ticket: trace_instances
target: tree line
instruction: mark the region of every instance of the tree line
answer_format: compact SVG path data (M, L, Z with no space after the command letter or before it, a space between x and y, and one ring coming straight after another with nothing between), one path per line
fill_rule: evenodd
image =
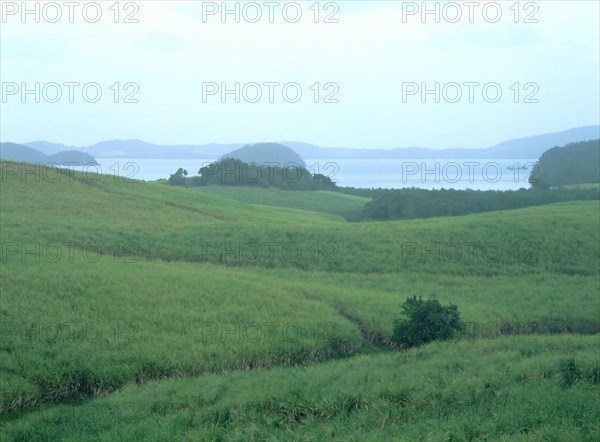
M211 186L244 186L264 188L272 187L287 190L336 190L336 184L327 176L320 174L313 174L307 169L295 163L285 164L262 164L246 163L236 159L226 158L200 168L196 176L188 177L188 171L181 168L169 177L168 184L186 187Z
M385 220L424 218L442 216L453 216L492 211L522 208L532 206L569 201L582 200L600 200L600 192L598 188L524 189L513 191L507 191L443 190L428 190L413 188L407 189L378 189L370 192L373 199L365 205L362 215L363 219Z
M600 182L600 139L569 144L563 147L555 147L543 153L530 176L529 181L533 188L541 188L558 187L567 185L587 183L596 183Z

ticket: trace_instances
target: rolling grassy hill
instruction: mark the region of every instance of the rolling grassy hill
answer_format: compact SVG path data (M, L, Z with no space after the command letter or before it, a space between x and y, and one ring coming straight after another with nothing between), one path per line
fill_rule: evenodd
M214 186L194 188L199 191L221 196L243 202L253 204L289 208L334 215L352 220L358 218L364 206L371 199L367 198L330 191L296 191L292 192L274 188L234 187Z
M589 440L600 434L595 410L598 400L598 336L541 336L537 334L599 332L599 202L575 202L459 217L409 221L350 223L337 216L354 210L363 201L319 193L312 211L306 211L309 194L290 192L296 200L286 201L282 191L261 195L248 188L234 196L219 188L194 191L106 176L60 173L56 169L38 168L34 175L18 163L1 162L0 167L1 275L0 403L2 440L72 438L178 439L323 439L466 439L471 437L534 439L554 434ZM435 344L406 353L390 349L391 328L403 301L414 293L457 304L470 329L458 343ZM131 422L126 415L133 405L137 414ZM115 412L124 421L113 427ZM564 367L573 358L576 370Z
M415 271L439 274L492 276L555 273L570 275L596 275L600 259L597 246L599 238L598 202L573 202L461 217L392 222L350 223L324 215L239 202L202 192L191 192L159 184L125 181L109 176L75 174L73 178L42 168L40 174L52 177L35 181L34 176L12 171L14 164L3 163L3 190L3 235L18 246L22 242L52 243L84 249L91 247L104 254L170 261L207 262L237 266L272 268L280 267L337 272L380 273Z
M267 440L440 440L510 440L527 441L550 440L591 441L600 436L600 373L597 357L597 337L563 337L536 337L528 342L513 338L443 345L433 344L406 353L366 356L309 367L283 368L207 376L191 380L168 380L140 386L132 385L110 396L77 404L66 404L30 412L21 419L5 423L3 430L5 437L15 440Z

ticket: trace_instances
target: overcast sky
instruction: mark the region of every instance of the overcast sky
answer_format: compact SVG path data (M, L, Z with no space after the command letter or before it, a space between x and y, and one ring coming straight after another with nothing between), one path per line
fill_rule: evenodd
M26 142L40 139L83 147L107 139L141 139L158 144L201 144L213 142L303 141L324 146L365 148L424 147L486 147L508 139L599 123L599 111L599 1L587 1L505 2L426 2L432 13L423 16L423 2L320 2L318 9L313 2L227 2L233 12L223 17L222 2L166 1L121 2L117 9L113 1L66 6L63 2L27 2L35 12L22 16L22 2L1 1L0 44L2 95L0 125L2 141ZM223 86L233 92L222 97ZM23 96L23 87L34 91ZM431 92L422 96L423 87Z

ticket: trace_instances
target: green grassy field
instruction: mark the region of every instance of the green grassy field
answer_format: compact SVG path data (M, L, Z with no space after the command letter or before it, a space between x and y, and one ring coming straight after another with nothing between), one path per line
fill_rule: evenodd
M60 244L126 259L131 256L168 261L209 262L226 265L271 268L282 267L335 272L380 273L415 271L439 274L492 276L502 275L558 273L572 275L596 275L599 261L597 244L600 237L599 202L574 202L459 217L393 222L350 223L324 215L295 210L244 203L197 191L141 182L116 182L112 176L78 175L73 179L64 177L56 182L21 180L18 175L4 173L3 192L4 217L3 235L14 244L28 243Z
M551 440L590 441L600 436L600 370L597 357L598 337L529 337L531 343L514 338L447 344L433 344L403 353L364 356L308 367L282 368L206 376L190 380L169 380L128 387L104 398L35 410L3 426L4 436L14 440L241 440L441 440Z
M563 187L568 188L572 188L591 189L596 189L600 188L600 183L581 183L583 184L578 184L566 185Z
M282 207L334 215L350 220L355 219L359 216L364 206L370 199L368 198L329 191L288 191L272 188L263 189L250 187L241 188L220 186L197 187L195 190L221 196L250 204Z
M239 440L257 439L456 440L480 439L553 440L595 440L599 435L597 408L600 316L600 226L598 202L574 202L459 217L395 222L349 222L344 219L364 203L363 199L324 192L315 193L311 212L310 192L258 191L254 189L185 189L94 175L59 175L49 168L26 174L22 165L2 162L0 168L1 273L0 408L3 440L104 439L206 439ZM458 340L401 353L390 345L393 320L399 316L401 303L410 295L435 295L442 303L456 303L469 329ZM564 360L575 359L577 382L565 383Z

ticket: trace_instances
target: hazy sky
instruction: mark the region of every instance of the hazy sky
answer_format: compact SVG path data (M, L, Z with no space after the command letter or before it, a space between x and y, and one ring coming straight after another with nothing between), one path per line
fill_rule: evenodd
M486 147L510 138L563 130L600 122L599 110L599 1L485 2L432 2L373 1L305 2L226 2L231 13L222 17L223 2L171 1L106 2L27 2L32 12L23 16L22 2L1 1L0 27L1 141L23 142L43 139L82 147L102 140L137 138L160 144L198 144L217 142L300 141L334 147L386 148L416 146L439 148L456 147ZM422 16L424 6L432 12ZM231 92L222 97L223 87ZM22 96L23 88L33 91Z

